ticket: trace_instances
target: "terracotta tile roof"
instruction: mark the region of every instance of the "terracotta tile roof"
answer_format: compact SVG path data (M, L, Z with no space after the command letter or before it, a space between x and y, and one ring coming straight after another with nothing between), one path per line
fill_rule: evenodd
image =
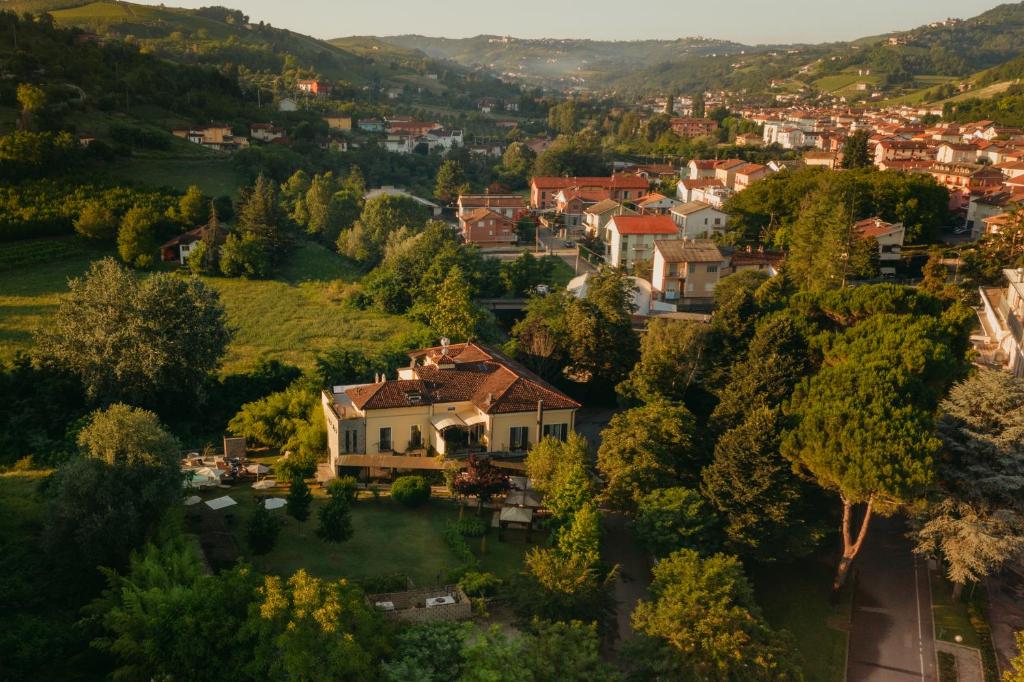
M896 229L902 229L903 225L899 223L889 223L877 217L874 217L856 222L853 227L858 232L860 236L865 238L872 237L878 237L889 233Z
M620 173L607 177L560 177L540 176L532 178L531 182L539 188L550 189L558 189L572 187L614 189L647 189L649 185L647 180L639 176L631 174Z
M502 215L495 212L488 208L477 208L460 218L463 222L470 223L486 219L492 219L504 222L509 222L509 219Z
M626 235L657 234L664 235L678 235L679 229L670 216L658 215L623 216L614 216L609 225L609 230L614 223L614 228L619 234Z
M577 409L579 404L519 364L491 349L474 343L463 343L420 350L409 354L415 365L412 369L417 379L391 380L347 389L346 394L358 409L390 409L438 403L470 402L483 412L491 414L534 411L541 399L546 409Z
M524 197L517 195L485 195L460 195L458 203L465 208L476 207L501 208L526 208L526 201Z
M713 207L709 203L698 201L693 201L676 207L672 209L672 213L685 216Z
M716 178L703 178L701 179L688 179L681 181L687 190L700 189L708 187L724 187L724 184Z

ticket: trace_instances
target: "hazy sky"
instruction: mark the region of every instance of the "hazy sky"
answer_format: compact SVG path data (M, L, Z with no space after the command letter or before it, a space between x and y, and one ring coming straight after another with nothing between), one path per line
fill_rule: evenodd
M255 20L323 38L357 35L392 35L409 33L460 38L484 33L522 37L587 37L597 39L668 39L697 35L753 43L819 42L848 39L906 29L951 16L967 19L996 5L1000 0L753 0L649 0L640 3L617 0L515 0L498 3L490 0L443 0L431 4L420 0L385 0L381 2L362 0L227 0L221 1L165 0L168 6L198 7L217 3L243 10Z

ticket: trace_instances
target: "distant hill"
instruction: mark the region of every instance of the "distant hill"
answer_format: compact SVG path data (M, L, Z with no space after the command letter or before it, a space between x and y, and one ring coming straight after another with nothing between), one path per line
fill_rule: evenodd
M486 68L494 73L535 84L569 86L634 94L669 90L726 89L751 93L772 92L771 81L783 82L776 91L805 91L810 94L856 96L860 92L883 92L891 95L904 95L957 78L967 78L983 70L995 68L1024 54L1024 2L1001 5L971 19L936 22L912 30L862 38L854 41L814 45L744 45L728 41L700 38L682 38L675 40L615 41L528 39L487 35L461 39L434 38L416 35L385 37L379 40L406 49L418 50L429 56L451 60L468 67ZM870 87L866 91L857 87L861 82Z

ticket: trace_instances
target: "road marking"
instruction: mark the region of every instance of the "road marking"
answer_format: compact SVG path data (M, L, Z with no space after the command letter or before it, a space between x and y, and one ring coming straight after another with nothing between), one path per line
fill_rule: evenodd
M913 557L913 565L915 588L915 597L917 608L916 612L918 628L919 644L919 658L921 669L921 678L923 682L926 679L925 674L925 668L923 652L923 628L921 618L921 606L918 571L918 561L916 556Z

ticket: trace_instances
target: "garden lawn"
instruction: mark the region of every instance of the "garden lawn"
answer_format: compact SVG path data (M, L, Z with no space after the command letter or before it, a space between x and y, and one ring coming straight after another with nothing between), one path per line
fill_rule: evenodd
M402 316L350 308L329 296L331 281L354 282L360 274L345 260L319 244L300 242L281 268L278 280L251 280L208 277L203 279L219 293L235 336L227 351L223 372L243 371L262 358L275 359L311 368L317 354L340 346L372 352L392 345L404 335L422 331L422 326ZM31 348L33 332L45 324L56 308L60 295L67 291L67 279L85 274L91 261L113 254L113 248L98 246L73 237L0 244L0 361L8 361ZM5 259L24 263L6 267Z
M755 588L756 596L766 618L772 627L786 630L794 637L796 646L802 657L807 682L842 682L845 678L847 639L847 632L839 629L849 622L850 606L848 595L844 597L838 607L830 604L833 567L811 559L794 564L752 565L748 567Z
M446 522L458 519L458 505L448 500L432 499L423 507L412 509L401 506L384 495L376 500L364 493L353 505L352 516L354 531L352 539L339 544L322 541L316 535L318 509L327 502L320 489L314 489L315 497L310 517L302 523L287 515L286 508L271 512L284 523L276 545L266 556L251 556L246 540L246 521L254 509L256 493L261 497L288 496L285 488L255 492L248 484L201 493L204 500L228 494L238 502L237 506L216 513L230 513L234 520L229 525L246 558L257 570L287 577L301 568L316 576L330 579L344 577L358 579L397 574L407 574L417 587L443 584L449 571L461 565L446 545L442 534ZM481 570L492 572L507 580L519 571L525 551L530 547L519 537L509 533L505 542L498 542L496 531L491 530L487 537L486 554L480 555L480 539L467 539L471 548L481 561ZM467 508L465 514L475 513L474 509Z

